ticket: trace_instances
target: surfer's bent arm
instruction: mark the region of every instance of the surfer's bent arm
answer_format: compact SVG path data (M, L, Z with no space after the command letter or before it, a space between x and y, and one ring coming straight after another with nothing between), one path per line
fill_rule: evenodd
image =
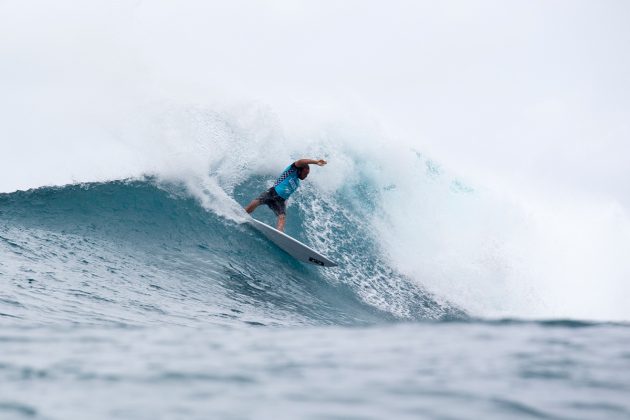
M327 164L326 160L321 159L317 160L311 159L300 159L295 162L295 166L299 168L301 168L309 165L310 164L315 164L319 166L323 166Z

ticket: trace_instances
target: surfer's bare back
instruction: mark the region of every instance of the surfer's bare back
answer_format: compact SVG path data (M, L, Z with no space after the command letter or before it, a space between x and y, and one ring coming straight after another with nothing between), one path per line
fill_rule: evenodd
M294 162L286 168L277 179L274 184L269 190L265 191L257 198L251 201L245 208L246 212L251 214L259 205L264 204L268 206L278 217L277 224L278 231L284 231L286 220L286 201L290 196L300 186L300 180L304 180L308 175L310 171L309 165L314 164L319 166L323 166L327 164L326 160L301 159Z

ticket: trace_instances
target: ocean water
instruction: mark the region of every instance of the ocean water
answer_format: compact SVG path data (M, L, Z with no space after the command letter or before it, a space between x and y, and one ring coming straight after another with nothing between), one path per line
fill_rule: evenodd
M184 184L148 177L134 179L39 188L0 194L0 418L82 419L115 418L161 419L254 418L266 419L501 418L605 419L630 417L630 325L622 322L584 321L557 318L535 321L481 317L470 309L430 289L397 268L384 251L367 220L377 210L379 191L363 178L327 195L306 184L289 208L288 233L326 252L342 266L328 270L301 264L272 245L239 218L222 216ZM234 209L243 204L267 185L266 176L250 176L233 184ZM271 212L261 208L255 217L273 223ZM449 184L449 191L457 196L463 192Z

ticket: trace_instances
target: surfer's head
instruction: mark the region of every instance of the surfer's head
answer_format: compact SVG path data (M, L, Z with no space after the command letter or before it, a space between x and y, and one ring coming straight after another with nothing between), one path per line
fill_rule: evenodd
M310 171L310 169L308 165L305 166L300 168L298 168L298 176L300 180L304 180L308 175Z

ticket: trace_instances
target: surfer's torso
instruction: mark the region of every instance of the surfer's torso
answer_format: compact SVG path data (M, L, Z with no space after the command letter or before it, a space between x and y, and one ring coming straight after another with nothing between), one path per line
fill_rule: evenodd
M300 180L298 176L298 169L295 165L295 163L293 163L287 167L278 178L274 184L273 188L279 196L286 200L298 188L300 184Z

